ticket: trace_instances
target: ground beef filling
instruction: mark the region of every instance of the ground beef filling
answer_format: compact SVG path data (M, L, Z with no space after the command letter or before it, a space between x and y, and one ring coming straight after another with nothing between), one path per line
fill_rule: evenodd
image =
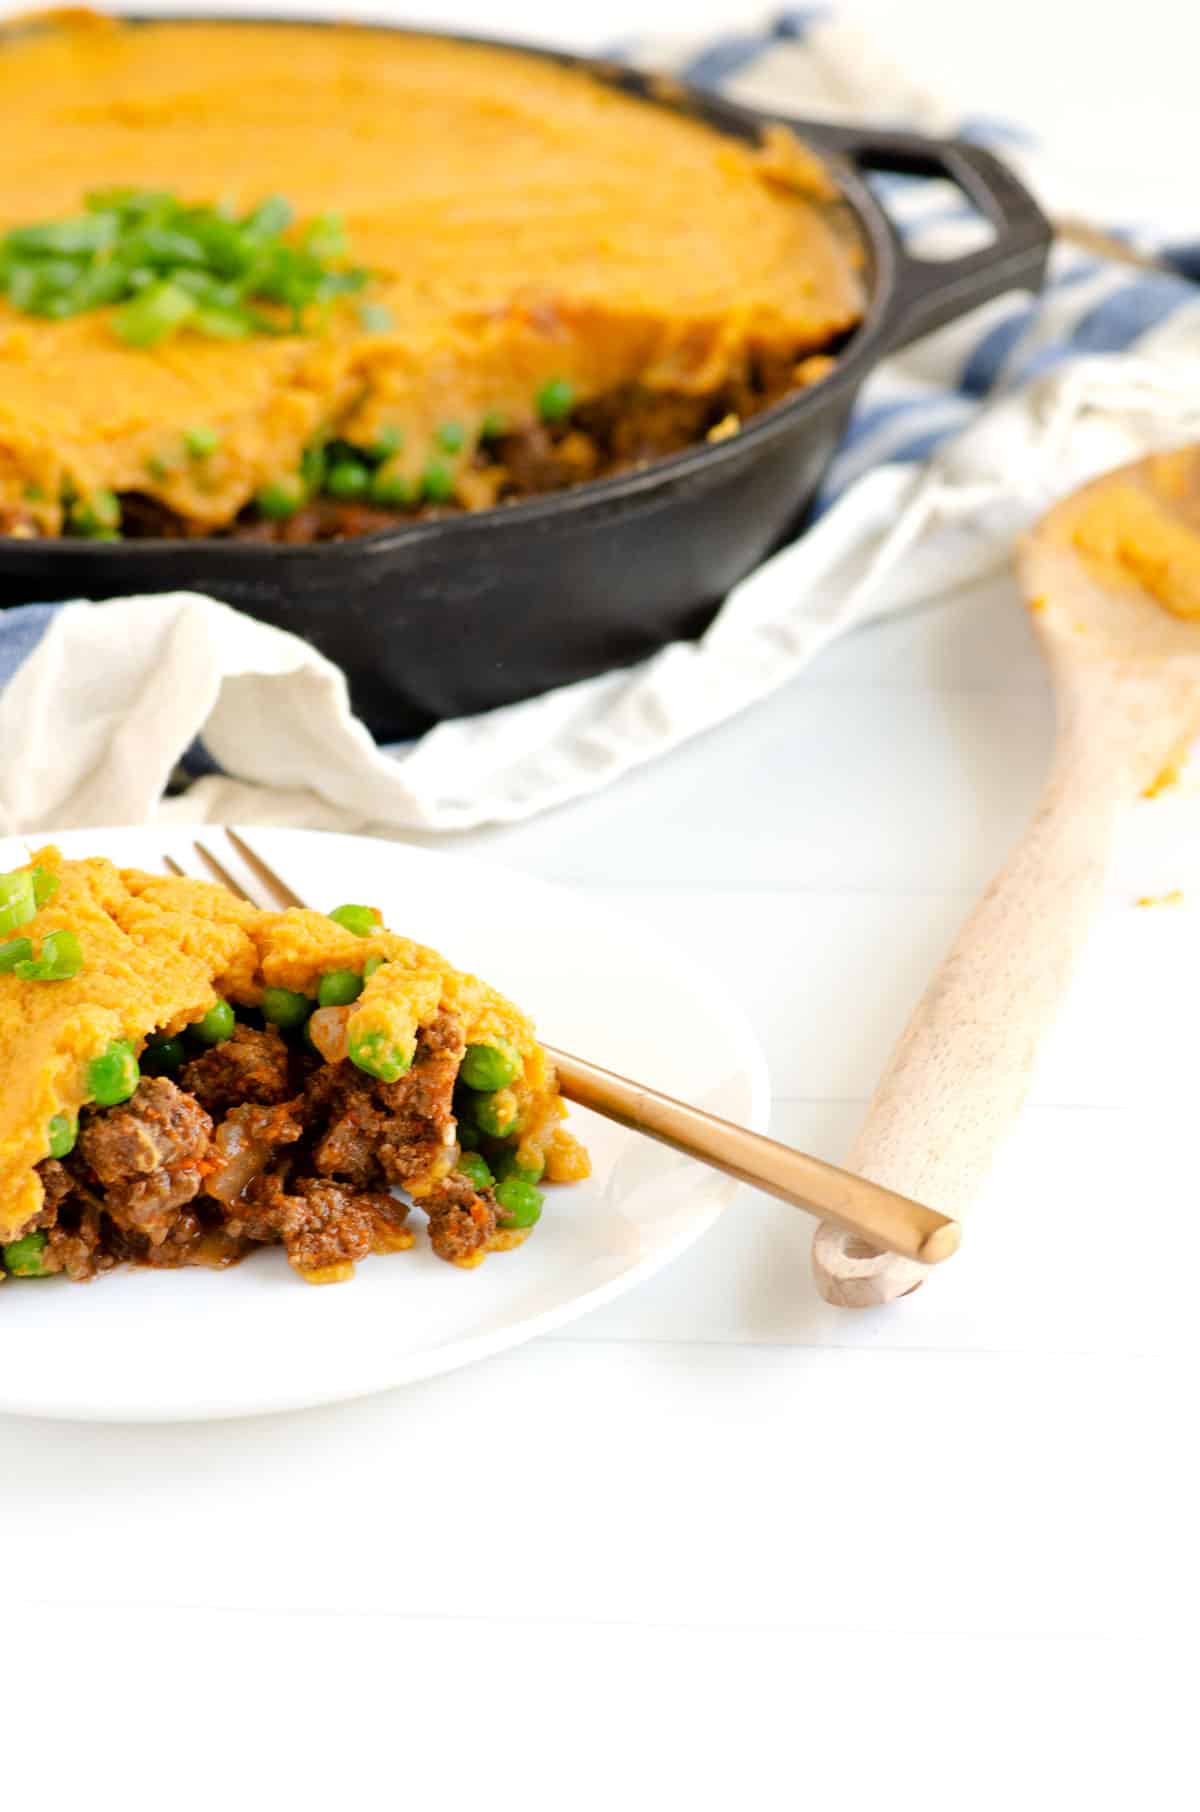
M450 1261L468 1261L484 1249L496 1231L496 1205L456 1170L437 1175L453 1155L453 1087L465 1047L460 1025L445 1014L422 1034L411 1070L395 1084L376 1081L345 1061L327 1066L299 1044L291 1048L276 1029L239 1026L232 1038L184 1064L177 1080L143 1077L131 1099L117 1107L84 1109L76 1147L68 1157L39 1165L46 1200L36 1225L47 1231L46 1268L84 1280L125 1261L160 1266L230 1264L259 1244L282 1244L292 1265L305 1274L331 1273L372 1253L394 1251L412 1242L404 1226L409 1207L389 1190L416 1183L436 1253Z
M351 539L396 526L398 522L475 510L552 492L636 468L708 440L724 439L747 419L827 375L836 361L824 352L796 360L756 358L742 375L716 391L701 395L653 391L631 386L580 405L564 423L537 423L484 442L458 480L458 498L448 503L423 503L401 511L319 495L282 520L266 518L251 506L219 537L294 544ZM211 526L182 517L157 497L126 492L120 498L123 538L206 538L215 534ZM17 534L23 531L0 520L0 533Z

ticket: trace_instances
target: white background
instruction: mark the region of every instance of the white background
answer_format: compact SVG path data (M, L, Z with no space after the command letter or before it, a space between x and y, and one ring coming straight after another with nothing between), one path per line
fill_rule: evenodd
M0 1792L36 1762L12 1804L72 1805L100 1777L129 1804L421 1805L689 1806L1053 1806L1190 1804L1169 1740L1190 1711L1169 1648L1194 1606L1191 1383L1197 1238L1194 1122L1200 795L1188 788L1139 808L1112 879L1108 908L1027 1112L950 1269L893 1311L848 1318L821 1305L807 1276L808 1220L748 1194L675 1270L572 1330L479 1369L348 1407L237 1424L137 1430L0 1421L0 1648L5 1722ZM1030 810L1052 735L1047 687L1011 593L999 585L972 603L856 634L767 704L597 798L529 826L462 839L462 846L548 878L602 891L706 957L741 993L769 1052L779 1134L836 1158L845 1149L883 1059L947 938ZM880 43L965 109L1022 118L1110 177L1114 218L1151 215L1170 166L1194 158L1195 18L1170 0L1116 10L1061 4L862 0ZM641 31L736 26L754 15L715 3L442 5L426 0L422 18L588 45ZM1145 911L1134 900L1177 887L1184 903Z

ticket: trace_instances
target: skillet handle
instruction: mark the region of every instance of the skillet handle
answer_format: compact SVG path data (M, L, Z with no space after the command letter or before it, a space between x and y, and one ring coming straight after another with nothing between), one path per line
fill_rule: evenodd
M984 148L960 139L942 140L908 132L804 121L801 131L819 146L839 153L860 170L950 179L996 229L993 242L959 258L935 261L916 258L906 250L894 223L888 220L894 259L894 288L883 333L890 348L900 348L1008 290L1041 288L1052 237L1052 227L1031 193L1005 164Z

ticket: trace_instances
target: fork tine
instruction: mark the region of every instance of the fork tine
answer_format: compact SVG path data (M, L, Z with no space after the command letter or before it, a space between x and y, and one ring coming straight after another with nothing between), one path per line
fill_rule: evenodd
M307 904L266 862L238 831L226 826L227 837L261 885L274 894L284 907L304 908Z
M256 906L260 904L235 877L199 839L193 841L193 847L202 864L209 872L210 877L222 884L239 897Z
M173 855L165 851L162 856L163 864L172 875L182 878L187 878L186 871Z

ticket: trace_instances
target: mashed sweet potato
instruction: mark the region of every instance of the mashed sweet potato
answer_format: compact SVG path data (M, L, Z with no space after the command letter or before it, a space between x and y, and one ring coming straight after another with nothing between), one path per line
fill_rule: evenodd
M601 397L717 396L753 368L775 374L766 391L817 375L805 362L860 320L864 299L857 252L827 220L828 179L782 128L757 149L546 60L488 48L357 28L201 23L120 24L77 14L41 30L25 27L0 35L0 113L10 154L0 166L0 230L78 214L88 191L119 184L242 209L281 191L302 221L333 212L343 216L355 261L370 271L375 330L350 303L334 309L321 332L222 341L183 331L157 348L122 345L103 307L59 321L27 315L0 299L0 532L57 534L64 496L134 496L212 532L229 526L268 486L297 474L305 449L331 439L368 449L386 432L402 442L390 476L421 490L433 447L447 475L441 489L467 508L494 500L501 477L480 480L476 462L489 418L518 435L537 421L534 399L547 383L564 384L581 407ZM198 461L179 452L196 423L215 436L215 451ZM457 444L438 442L448 422Z

